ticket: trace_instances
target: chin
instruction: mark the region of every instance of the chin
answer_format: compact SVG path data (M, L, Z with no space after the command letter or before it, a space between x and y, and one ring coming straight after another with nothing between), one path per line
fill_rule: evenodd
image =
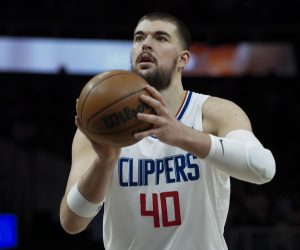
M147 69L141 68L137 68L139 69L135 69L134 72L143 77L147 77L148 75L152 74L153 70L152 70L148 68Z

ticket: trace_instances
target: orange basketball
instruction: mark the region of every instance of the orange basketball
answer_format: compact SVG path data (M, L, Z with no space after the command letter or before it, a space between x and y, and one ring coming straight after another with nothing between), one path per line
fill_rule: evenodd
M139 97L141 94L150 95L144 88L147 83L144 79L135 73L123 70L111 70L95 76L86 83L80 94L77 106L77 114L81 123L83 133L92 140L101 144L116 147L122 147L131 145L137 142L132 135L139 131L143 131L150 128L153 124L139 121L136 117L137 113L154 113L154 110L146 104L140 101Z

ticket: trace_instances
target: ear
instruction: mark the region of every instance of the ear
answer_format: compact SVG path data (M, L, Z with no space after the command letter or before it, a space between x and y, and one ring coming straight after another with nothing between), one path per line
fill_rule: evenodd
M190 52L187 50L183 50L181 53L181 54L178 59L178 66L183 69L188 63L190 58Z

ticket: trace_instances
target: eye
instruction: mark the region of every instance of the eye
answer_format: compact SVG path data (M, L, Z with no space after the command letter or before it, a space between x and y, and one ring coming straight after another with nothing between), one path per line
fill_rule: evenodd
M157 36L156 39L157 41L162 42L167 42L168 40L166 37L162 36Z
M144 40L143 36L139 35L137 35L136 37L135 35L134 41L136 42L140 42Z

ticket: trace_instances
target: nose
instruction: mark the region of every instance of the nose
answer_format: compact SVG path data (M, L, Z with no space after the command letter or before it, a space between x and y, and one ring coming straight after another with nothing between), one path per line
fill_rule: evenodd
M147 51L151 51L151 47L145 44L143 44L142 48L143 52Z
M145 51L150 50L151 52L152 48L152 44L151 39L149 36L145 38L142 45L142 50Z

